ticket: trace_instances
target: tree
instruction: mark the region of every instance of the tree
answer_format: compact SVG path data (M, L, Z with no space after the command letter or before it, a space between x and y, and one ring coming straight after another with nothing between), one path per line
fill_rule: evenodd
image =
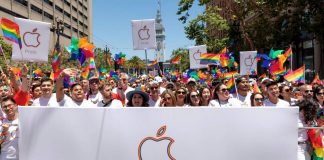
M181 57L180 64L171 64L171 65L175 66L170 68L174 69L172 68L177 68L181 69L181 73L182 72L190 68L189 54L187 49L182 48L178 48L178 49L172 51L171 60L180 55Z
M133 56L131 59L126 62L126 65L129 69L134 68L136 73L140 73L140 70L145 68L146 67L144 61L137 56Z

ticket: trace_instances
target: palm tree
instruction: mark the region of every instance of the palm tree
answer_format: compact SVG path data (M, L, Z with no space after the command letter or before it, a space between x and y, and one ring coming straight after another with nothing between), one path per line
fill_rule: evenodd
M136 73L139 73L140 70L145 68L145 64L144 61L137 56L133 56L130 60L127 61L127 65L125 65L129 68L134 68Z

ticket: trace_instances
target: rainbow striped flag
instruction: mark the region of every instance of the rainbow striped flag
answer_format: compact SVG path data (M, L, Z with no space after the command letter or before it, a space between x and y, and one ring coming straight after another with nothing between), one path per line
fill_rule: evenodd
M284 80L285 79L290 82L294 81L304 83L305 81L304 75L305 73L304 74L305 68L305 66L303 66L296 70L291 72L284 76Z
M320 80L318 73L317 72L311 84L314 85L315 84L324 85L323 83L324 82Z
M179 55L175 57L171 60L171 64L180 64L181 59L181 55Z
M3 17L2 16L1 23L1 27L3 32L4 38L15 43L19 45L20 49L22 48L21 35L20 37L19 25L12 21Z
M232 76L236 77L240 75L239 74L237 70L235 71L228 72L223 74L223 77L227 79L231 78Z
M323 151L322 134L321 136L320 132L315 129L309 129L307 133L312 146L313 147L312 160L323 160Z
M111 57L108 53L106 59L107 60L107 64L110 66L112 66L112 64Z
M205 54L201 54L200 57L200 64L206 64L204 65L209 64L218 64L216 65L220 64L220 56L219 54L209 53L203 53Z
M54 58L52 64L52 68L54 73L59 72L60 70L60 63L62 54L60 48L55 48L53 52Z
M228 88L230 93L236 93L235 82L234 76L232 76L226 84L227 88Z
M253 88L253 93L262 93L260 89L257 84L258 83L254 83Z
M293 54L292 49L290 46L288 49L284 54L284 56L288 58L289 57Z

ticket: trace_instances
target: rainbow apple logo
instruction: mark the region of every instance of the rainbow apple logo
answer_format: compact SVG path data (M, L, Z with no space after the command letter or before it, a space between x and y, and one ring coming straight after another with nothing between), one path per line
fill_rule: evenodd
M41 34L37 33L37 28L36 28L31 32L25 32L23 35L23 40L24 44L28 47L33 47L35 48L39 46L40 45L40 41L39 40L40 35Z
M141 40L148 40L150 37L149 30L146 26L146 24L143 28L138 31L138 35Z
M199 49L195 52L194 51L193 57L196 61L200 60L201 53Z
M171 154L171 146L175 141L175 140L169 137L167 137L163 136L166 131L166 127L165 125L161 127L160 127L157 132L156 137L147 137L143 139L140 143L138 147L138 156L139 160L164 159L176 160Z

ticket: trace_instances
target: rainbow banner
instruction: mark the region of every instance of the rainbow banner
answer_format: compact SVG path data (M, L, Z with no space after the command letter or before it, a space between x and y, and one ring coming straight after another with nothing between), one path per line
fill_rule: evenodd
M313 147L312 160L323 160L323 148L322 137L321 132L314 129L309 129L307 133L312 146Z
M1 23L1 27L3 32L4 38L15 43L19 45L20 49L22 48L21 36L20 35L19 25L12 21L3 17L2 16Z
M219 54L209 53L203 53L205 54L201 54L200 57L200 64L205 64L203 65L210 64L214 64L219 65L220 63L220 56Z
M305 66L303 66L296 70L291 72L284 76L284 80L285 79L290 82L294 81L303 83L304 81L305 83L304 73L305 75L304 71L305 73Z
M237 70L235 71L228 72L223 74L223 77L227 79L232 78L232 76L236 77L240 75L239 74Z
M234 76L232 76L226 84L227 88L228 88L230 93L236 93L235 82Z

